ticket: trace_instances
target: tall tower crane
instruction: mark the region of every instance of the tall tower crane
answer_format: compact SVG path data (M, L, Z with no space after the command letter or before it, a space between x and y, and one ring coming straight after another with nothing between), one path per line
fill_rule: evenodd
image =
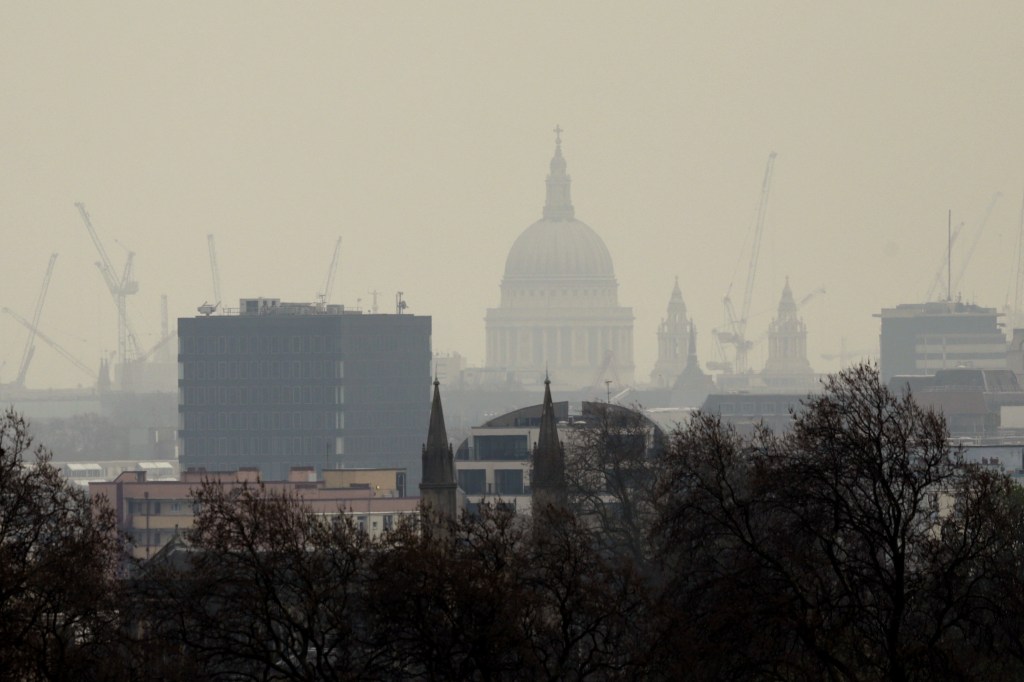
M77 368L95 380L96 374L83 363L74 356L55 341L46 335L34 325L9 308L4 307L1 310L24 326L39 339L47 343L56 351L72 363Z
M325 284L321 292L317 293L317 298L320 308L325 310L330 301L332 295L339 259L342 241L340 235L336 242L331 263L328 272Z
M981 221L959 270L953 279L951 285L951 291L956 292L959 290L963 277L979 243L981 237L992 215L994 209L999 200L1002 196L1002 192L996 192L992 196Z
M746 337L746 329L757 267L775 159L777 155L773 150L768 157L755 221L751 255L742 304L741 314L737 317L731 296L732 283L723 301L729 330L715 332L719 341L733 346L735 350L734 372L739 373L747 372L747 356L752 344Z
M1014 295L1014 305L1011 320L1014 328L1020 326L1024 321L1021 314L1024 314L1024 200L1022 200L1018 230L1018 237L1017 256Z
M218 307L222 301L221 292L221 285L219 269L217 261L215 243L213 234L208 234L208 249L214 295L214 310Z
M941 295L943 286L946 282L951 273L948 272L949 266L949 252L955 244L965 224L962 220L956 227L951 229L947 244L947 252L942 255L941 261L936 271L931 284L924 298L926 302L937 300L936 296ZM952 291L952 284L950 281L949 290Z
M37 329L42 309L49 287L54 267L58 254L53 252L50 257L47 268L34 310L31 323L28 327L29 333L19 366L18 373L14 381L15 386L24 387L25 378L35 350L34 344L37 333Z
M77 201L76 206L87 229L101 260L95 264L102 274L116 306L118 315L118 361L125 366L138 355L139 349L138 342L129 322L127 314L127 296L136 294L140 288L133 276L133 252L128 252L124 266L119 277L94 227L83 203Z

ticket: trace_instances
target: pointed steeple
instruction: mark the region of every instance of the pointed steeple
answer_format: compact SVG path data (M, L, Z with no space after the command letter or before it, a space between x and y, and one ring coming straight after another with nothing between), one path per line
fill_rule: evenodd
M676 276L667 308L667 313L658 328L657 334L658 346L658 358L651 374L651 383L657 387L671 387L687 364L688 348L693 346L687 342L687 312L677 276Z
M564 449L558 437L557 426L551 394L549 377L545 376L545 390L538 436L533 455L533 470L531 482L534 505L545 504L566 505L566 489Z
M679 284L678 277L675 277L674 285L667 308L667 316L666 321L672 324L686 323L686 307Z
M543 211L543 218L550 220L573 220L574 214L570 192L571 178L566 172L566 162L562 155L560 134L564 131L557 125L554 131L556 135L556 145L554 155L550 163L550 172L546 180L546 201Z
M790 287L788 275L785 282L778 309L778 313L779 319L783 319L796 316L797 312L797 306Z
M807 358L806 343L807 332L806 326L798 314L799 308L793 296L787 276L778 307L778 315L769 325L769 348L768 359L763 373L768 384L774 386L797 386L811 382L813 377L813 371Z
M695 323L691 321L688 325L688 343L689 349L686 366L675 382L672 391L672 396L675 404L690 407L700 407L714 387L714 380L701 369L696 350L696 341L697 335Z
M447 436L439 388L439 382L435 377L433 398L427 436L427 440L422 452L422 482L426 484L444 484L455 483L454 462L452 448Z

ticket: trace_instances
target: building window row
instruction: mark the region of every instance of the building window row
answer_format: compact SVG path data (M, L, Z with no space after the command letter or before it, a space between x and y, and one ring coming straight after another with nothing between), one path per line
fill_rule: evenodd
M341 430L345 428L345 416L342 411L328 412L320 411L282 412L278 411L266 412L241 412L237 411L217 412L197 412L182 413L180 422L183 429L192 432L198 431L257 430L263 431L278 430L315 430L332 429Z
M180 364L179 375L183 380L192 381L219 380L286 380L291 379L318 380L333 379L338 380L344 378L344 362L339 360L191 360Z
M273 436L269 437L227 436L214 437L189 436L182 438L183 454L189 457L230 457L255 456L259 457L302 456L309 458L302 463L315 464L325 462L330 454L344 454L337 449L344 450L344 440L341 436L330 439L319 436Z
M245 405L259 406L272 405L309 405L344 404L344 387L306 386L284 386L185 386L179 392L179 404L187 406L226 405L236 406Z
M205 336L183 336L180 341L182 355L229 355L252 354L282 354L286 353L299 354L324 353L328 347L328 337L324 335L261 335Z

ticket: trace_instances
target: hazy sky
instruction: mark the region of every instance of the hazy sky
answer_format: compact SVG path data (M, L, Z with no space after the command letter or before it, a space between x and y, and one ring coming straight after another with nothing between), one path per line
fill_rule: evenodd
M73 204L85 202L115 264L133 249L141 292L130 301L131 316L144 346L159 340L159 294L168 294L172 316L190 316L212 293L205 235L215 233L225 300L261 296L310 301L324 284L336 236L344 238L334 302L368 307L374 289L385 311L401 289L412 313L433 315L435 351L458 351L477 364L484 360L484 314L497 304L505 257L516 236L540 216L555 124L561 124L577 216L601 234L614 258L621 304L634 308L637 377L646 379L656 355L655 333L676 275L699 331L701 361L715 360L711 329L724 323L722 299L731 286L738 303L746 279L749 239L768 153L778 152L748 335L756 339L768 327L787 273L797 300L820 286L828 291L804 306L811 364L821 372L839 367L821 354L876 349L880 307L921 300L944 257L947 208L966 226L954 259L955 272L995 192L1003 192L960 286L964 298L992 307L1012 303L1024 163L1024 5L1017 0L979 3L663 2L368 3L346 2L0 2L0 224L2 232L0 303L30 317L50 252L60 253L40 327L91 366L116 346L116 312L94 263L97 256ZM40 343L28 385L68 386L89 380ZM13 378L25 339L24 328L2 315L0 329L0 381ZM759 368L767 352L763 342L750 359Z

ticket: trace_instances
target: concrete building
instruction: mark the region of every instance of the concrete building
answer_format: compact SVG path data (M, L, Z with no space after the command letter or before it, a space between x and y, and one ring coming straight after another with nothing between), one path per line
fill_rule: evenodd
M601 238L591 227L576 219L570 195L571 181L561 149L560 129L556 129L556 146L547 181L546 201L541 219L526 229L513 244L507 257L499 307L488 309L486 316L486 369L502 374L506 382L540 386L549 369L561 389L578 389L613 382L615 387L631 385L634 377L632 309L618 304L618 286L610 253Z
M944 415L951 436L960 440L981 443L1002 440L1006 437L1002 415L1017 413L1024 408L1024 393L1015 374L1007 369L956 368L936 371L933 375L896 376L887 384L892 392L899 394L909 390L919 405ZM1015 425L1011 420L1005 426L1011 428Z
M150 480L145 471L125 471L112 481L88 483L90 496L104 495L114 509L119 530L127 534L132 542L132 553L135 558L146 559L153 556L176 535L192 527L196 509L191 495L207 480L232 488L261 481L258 469L244 468L230 472L184 471L179 481ZM418 498L405 497L406 472L397 468L324 471L320 479L312 467L293 468L283 480L264 481L267 491L294 496L316 513L326 516L346 515L373 538L393 527L403 517L417 514Z
M292 467L311 466L318 471L341 468L398 467L408 470L410 487L420 483L420 444L429 419L431 318L425 316L360 314L336 306L284 303L277 299L242 299L238 312L179 319L179 457L183 469L234 470L243 467L257 467L265 480L282 479Z
M738 391L740 392L712 393L708 395L701 409L703 413L719 416L723 422L733 426L740 434L748 436L754 434L760 425L767 426L777 433L785 433L793 428L793 414L804 412L804 402L808 397L809 393L753 391Z
M638 420L645 425L647 451L652 454L665 440L664 430L653 421L629 408L614 404L584 401L572 412L568 401L551 401L549 384L546 388L544 402L515 410L472 428L468 437L457 447L455 461L459 487L465 494L468 510L473 511L482 503L510 505L520 512L529 514L535 502L536 487L540 485L541 497L557 502L565 498L564 462L571 457L576 430L594 428L607 419L614 425L631 425Z
M998 322L999 314L995 308L987 308L958 301L938 301L920 304L902 304L892 308L884 308L878 316L881 320L880 345L880 371L883 382L889 382L895 375L934 374L937 370L961 367L980 369L1007 369L1007 340Z

